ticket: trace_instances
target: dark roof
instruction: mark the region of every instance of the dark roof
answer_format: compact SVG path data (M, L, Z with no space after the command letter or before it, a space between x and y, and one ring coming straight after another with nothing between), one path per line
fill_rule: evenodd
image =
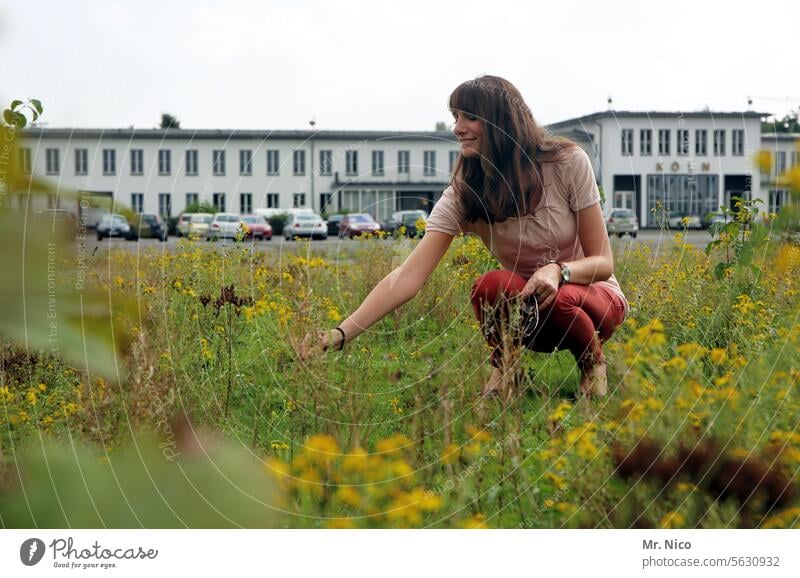
M80 138L129 139L133 138L158 140L187 139L203 140L207 139L222 140L309 140L312 136L316 140L387 140L420 139L455 141L455 135L450 131L395 131L321 130L317 131L307 130L197 129L137 129L133 128L119 129L63 128L38 127L34 126L23 131L25 136L32 138Z
M637 117L660 118L760 118L771 116L771 113L750 111L732 112L699 111L689 112L685 112L677 111L673 112L661 111L622 111L610 110L590 114L562 121L548 125L548 128L553 129L568 125L590 122L603 118L630 118Z
M330 186L333 188L347 188L348 186L371 187L379 188L388 186L399 190L411 188L419 189L430 188L436 189L446 187L450 185L450 181L359 181L357 176L349 180L342 181L337 178L333 179Z
M551 132L557 136L564 137L569 139L573 141L581 141L590 143L593 142L593 135L585 130L571 128L563 131L557 130L551 130Z

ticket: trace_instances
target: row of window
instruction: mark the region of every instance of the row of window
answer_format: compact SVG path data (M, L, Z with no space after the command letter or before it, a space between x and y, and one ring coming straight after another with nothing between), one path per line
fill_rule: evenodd
M117 175L117 151L113 149L102 149L102 174L108 176ZM46 159L46 175L57 175L61 173L60 150L56 148L46 148L45 153ZM162 176L172 175L173 165L172 150L160 149L157 154L158 174ZM88 175L89 170L88 149L80 148L74 150L74 167L75 175ZM140 149L130 149L130 176L144 176L144 151ZM253 151L248 149L239 150L239 176L253 176ZM319 176L333 176L333 150L319 150ZM280 151L275 149L266 150L266 175L275 176L280 175ZM212 150L212 172L214 176L226 176L226 150ZM376 176L385 176L385 150L372 150L371 155L371 175ZM345 163L346 175L356 177L359 173L359 150L345 150ZM423 175L435 177L437 164L437 150L424 150L423 155ZM306 172L306 150L294 150L292 156L292 171L294 176L304 176ZM185 151L184 164L186 176L198 176L198 150L191 149ZM411 165L411 150L399 150L397 157L397 170L399 174L409 174ZM20 152L20 168L23 173L30 174L32 169L31 148L22 148ZM452 173L460 151L452 149L449 153L449 169Z
M773 173L776 175L780 175L787 170L787 151L775 151L775 160ZM794 150L791 154L791 166L797 166L800 162L800 153Z
M161 216L167 218L172 216L172 193L158 193L158 211ZM239 204L238 209L240 214L250 214L253 209L253 194L248 192L239 193ZM213 192L212 197L212 204L218 212L227 212L227 195L223 192ZM134 212L144 213L144 193L136 192L131 194L131 207ZM265 208L279 208L279 193L265 193ZM306 206L306 192L293 193L293 208L301 208ZM199 193L185 193L185 207L190 207L199 203ZM332 193L320 193L320 202L323 209L331 203Z
M694 134L694 156L707 156L709 149L708 129L695 129ZM676 129L676 154L680 156L688 156L691 150L690 135L690 129ZM639 155L644 156L653 156L653 129L639 129ZM658 129L657 136L658 156L668 156L672 154L671 147L672 129ZM726 156L726 129L713 129L713 156ZM634 153L634 129L621 129L621 155L631 157ZM731 154L735 156L744 156L744 129L732 129L731 134Z

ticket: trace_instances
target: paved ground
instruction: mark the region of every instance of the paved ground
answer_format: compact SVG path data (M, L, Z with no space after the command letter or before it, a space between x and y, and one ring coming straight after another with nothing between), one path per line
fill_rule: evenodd
M98 242L94 236L89 236L86 241L87 253L93 253L96 247L98 252L109 247L125 248L132 251L140 251L146 248L155 248L168 251L173 251L178 241L177 237L170 237L166 243L161 243L153 239L142 239L137 242L130 242L118 239L111 239ZM658 230L641 230L635 240L627 236L620 239L612 236L612 243L616 244L618 251L623 251L640 243L650 244L653 249L663 248L673 244L674 232L666 232ZM311 247L315 249L323 249L333 254L348 254L365 242L379 243L390 246L397 242L391 239L363 241L342 239L331 237L326 240L316 240L311 242ZM253 249L261 251L273 251L292 250L298 247L299 243L292 241L285 241L280 237L275 237L270 241L257 241L252 243ZM698 248L704 248L711 238L708 231L691 231L686 234L688 242ZM221 248L234 245L230 240L213 242L199 242L204 246Z

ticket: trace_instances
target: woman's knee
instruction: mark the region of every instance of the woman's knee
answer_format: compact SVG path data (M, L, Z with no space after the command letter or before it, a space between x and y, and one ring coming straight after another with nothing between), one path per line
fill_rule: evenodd
M494 270L481 275L474 283L472 287L471 298L473 302L477 301L495 303L501 294L512 296L521 292L525 285L525 280L519 275L510 271L504 270Z

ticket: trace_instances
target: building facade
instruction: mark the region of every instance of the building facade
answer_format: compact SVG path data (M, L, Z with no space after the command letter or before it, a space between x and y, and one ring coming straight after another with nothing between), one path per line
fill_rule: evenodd
M22 169L48 179L60 191L77 191L98 198L106 198L140 212L174 216L197 203L212 203L218 210L246 214L257 208L310 208L319 213L341 210L370 212L378 219L386 219L396 210L424 208L429 211L446 187L460 147L450 131L414 132L360 131L233 131L211 130L102 130L33 128L25 131L27 142L19 152ZM75 201L61 201L56 194L49 201L50 206L73 207Z
M552 132L573 138L586 149L592 159L598 182L604 191L606 213L612 208L629 208L635 211L643 227L656 227L659 213L684 216L696 215L702 218L723 206L734 208L735 198L760 199L767 202L753 157L763 146L760 121L769 114L754 112L688 112L684 113L607 111L559 122L549 127Z
M249 213L256 208L306 207L325 214L341 210L367 212L384 221L396 210L430 209L448 185L460 148L451 131L409 132L385 131L296 131L137 129L106 130L33 128L25 131L27 141L19 154L23 169L49 180L59 191L79 191L92 196L106 198L137 211L172 216L201 201L228 212ZM799 163L794 135L761 134L761 120L767 113L748 112L726 113L700 112L685 113L605 111L549 125L550 132L573 139L588 152L604 195L604 213L621 206L635 210L643 227L657 226L658 210L680 215L704 216L722 206L733 207L733 198L763 199L763 208L777 211L788 199L788 193L769 185L769 177L760 177L753 155L764 148L774 153L774 170L783 170ZM50 206L75 207L77 202L59 199L57 194L49 199Z

